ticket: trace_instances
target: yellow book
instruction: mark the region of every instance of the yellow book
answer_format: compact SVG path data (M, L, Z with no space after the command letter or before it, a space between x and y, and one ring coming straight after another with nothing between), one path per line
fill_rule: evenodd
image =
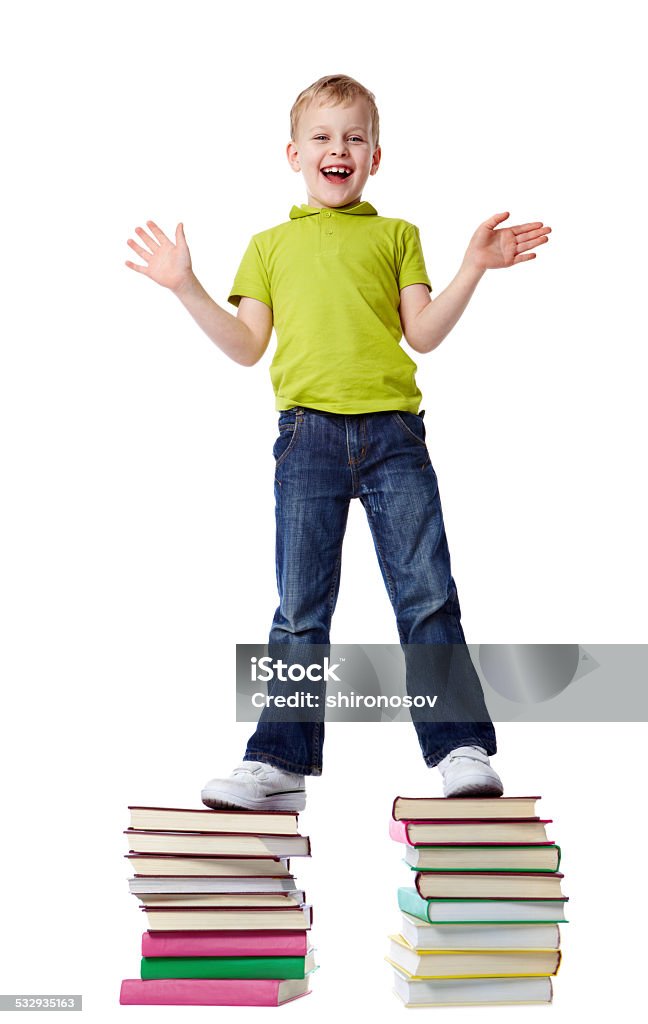
M481 949L461 950L453 949L423 950L412 947L402 935L390 935L390 953L385 959L409 980L446 979L528 977L548 977L557 973L561 957L560 950L547 948L529 949Z

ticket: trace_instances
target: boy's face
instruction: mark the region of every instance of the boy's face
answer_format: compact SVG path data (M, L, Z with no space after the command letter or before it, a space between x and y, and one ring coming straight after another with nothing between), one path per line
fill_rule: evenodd
M374 149L371 131L371 117L368 101L363 97L359 97L347 106L312 103L301 113L296 130L296 138L287 145L287 157L293 170L303 173L308 195L308 205L315 207L341 207L360 201L364 186L369 176L375 174L379 165L381 153L379 146Z

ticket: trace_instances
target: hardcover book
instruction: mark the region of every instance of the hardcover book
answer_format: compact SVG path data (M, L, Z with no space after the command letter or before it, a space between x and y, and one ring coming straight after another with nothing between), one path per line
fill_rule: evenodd
M238 978L275 979L304 978L316 969L313 949L309 951L305 957L237 957L233 956L211 957L161 957L141 958L141 979L170 978Z
M130 828L141 830L242 833L287 834L298 834L298 812L227 810L193 809L129 806L131 820Z
M391 935L390 940L390 951L386 959L410 978L439 978L512 977L547 976L556 974L560 961L560 951L552 949L521 950L517 949L447 950L423 950L412 948L401 935Z
M425 845L448 845L531 844L548 842L545 827L550 820L533 819L440 821L396 821L391 818L389 826L390 837L396 841L414 846Z
M540 796L520 797L490 797L432 798L428 797L414 798L398 796L394 799L392 810L393 820L424 820L475 819L479 820L512 818L516 819L535 818L535 805Z
M537 900L507 899L423 899L414 887L399 887L398 892L398 903L401 910L430 923L523 921L527 922L550 923L564 922L564 903L567 898L562 900L548 899Z
M160 979L154 980L126 979L121 983L120 1004L159 1005L263 1006L276 1006L308 994L309 977L302 979L281 980L261 979Z
M216 833L144 831L129 829L124 832L128 838L130 851L138 853L171 853L179 855L211 854L215 856L229 855L239 857L245 857L251 854L277 857L310 856L310 838L297 835L278 836L266 834Z
M222 956L257 957L305 957L308 949L308 939L306 930L298 931L257 930L241 931L210 931L189 932L185 931L144 932L142 936L141 953L143 957L217 957Z

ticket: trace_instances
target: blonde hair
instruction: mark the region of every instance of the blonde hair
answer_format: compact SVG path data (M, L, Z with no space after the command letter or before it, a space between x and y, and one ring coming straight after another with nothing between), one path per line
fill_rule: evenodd
M374 95L360 83L349 76L343 75L323 76L299 94L290 112L290 123L291 139L295 140L299 119L303 111L313 100L321 98L327 100L333 100L332 105L350 103L358 97L364 97L368 102L370 108L372 136L374 148L378 146L379 140L379 116Z

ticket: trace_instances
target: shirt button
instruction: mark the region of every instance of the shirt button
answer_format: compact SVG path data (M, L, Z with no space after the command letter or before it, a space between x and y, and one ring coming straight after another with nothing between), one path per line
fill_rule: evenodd
M329 218L331 217L331 213L328 211L325 212L325 217Z

